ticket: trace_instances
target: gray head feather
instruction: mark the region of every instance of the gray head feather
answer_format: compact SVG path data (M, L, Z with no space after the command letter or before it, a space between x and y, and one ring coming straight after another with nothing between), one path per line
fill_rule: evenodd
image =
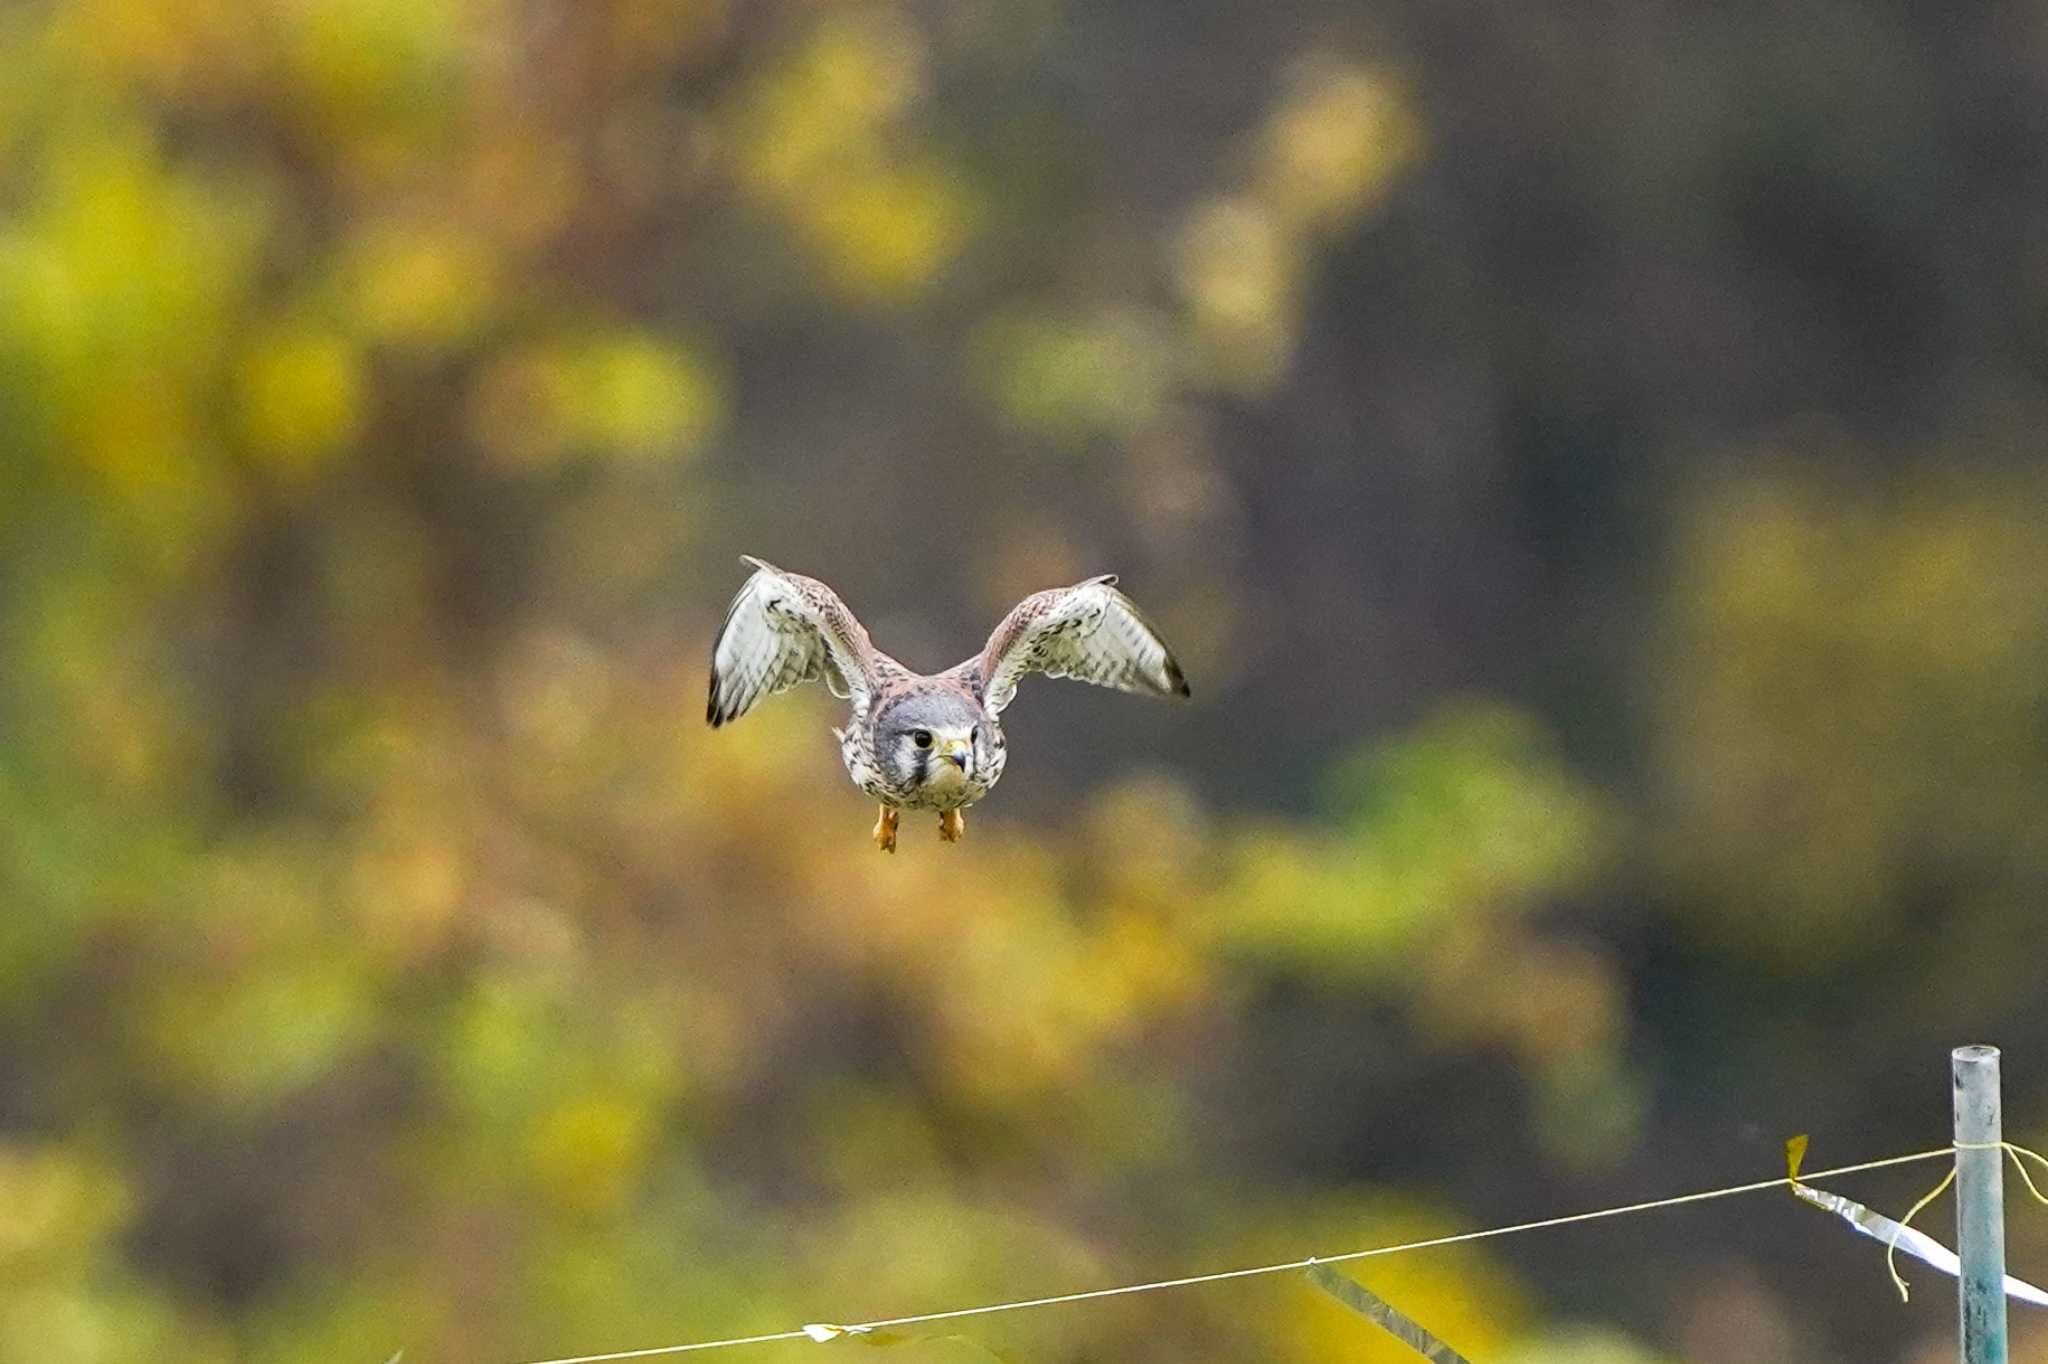
M921 748L912 741L919 732L942 735L985 728L981 708L968 696L948 690L911 692L887 707L876 718L874 729L874 753L892 784L902 790L923 785L930 761L928 748Z

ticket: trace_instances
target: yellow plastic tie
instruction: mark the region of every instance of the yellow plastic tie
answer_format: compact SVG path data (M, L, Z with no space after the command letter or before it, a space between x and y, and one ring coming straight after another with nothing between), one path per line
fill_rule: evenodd
M2048 1158L2035 1151L2007 1142L2000 1142L2001 1146L2011 1159L2029 1192L2037 1202L2048 1205L2048 1199L2036 1184L2023 1157L2036 1161L2048 1169Z
M1786 1153L1788 1169L1788 1181L1796 1186L1798 1181L1799 1172L1809 1145L1809 1138L1807 1134L1797 1134L1786 1141Z
M1887 1240L1887 1269L1904 1302L1909 1300L1909 1287L1896 1267L1896 1251L1899 1239L1914 1217L1952 1184L1957 1172L1951 1167L1940 1183L1912 1206Z

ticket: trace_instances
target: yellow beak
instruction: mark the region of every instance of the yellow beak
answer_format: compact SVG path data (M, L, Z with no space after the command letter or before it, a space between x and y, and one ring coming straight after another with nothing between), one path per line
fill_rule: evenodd
M972 765L972 748L971 741L966 739L950 739L939 745L938 754L943 759L949 760L964 774Z

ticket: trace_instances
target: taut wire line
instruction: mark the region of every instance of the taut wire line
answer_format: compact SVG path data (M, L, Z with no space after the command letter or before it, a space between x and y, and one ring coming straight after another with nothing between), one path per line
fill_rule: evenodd
M800 1339L826 1340L835 1336L1184 1287L1241 1278L1304 1270L1316 1264L1334 1264L1510 1235L1790 1186L1795 1180L1786 1176L1636 1203L1332 1255L1312 1256L1282 1263L944 1311L876 1320L852 1325L793 1329L759 1335L533 1361L529 1364L594 1364ZM1913 1153L1842 1166L1803 1175L1803 1183L1949 1156L1958 1148L1944 1146Z

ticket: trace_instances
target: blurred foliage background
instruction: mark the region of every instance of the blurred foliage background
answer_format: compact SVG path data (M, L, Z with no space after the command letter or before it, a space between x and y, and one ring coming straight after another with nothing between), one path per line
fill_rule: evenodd
M2048 1137L2048 1006L2038 933L2048 874L2048 6L1134 0L11 0L0 16L0 1357L17 1361L522 1360L940 1308L1350 1248L1775 1174L1783 1137L1811 1130L1817 1166L1939 1144L1950 1044L2005 1042L2014 1137ZM1115 568L1183 653L1197 701L1177 708L1038 682L1010 714L1019 762L958 850L919 836L877 858L814 690L715 735L700 724L703 661L747 550L829 579L907 662L950 664L1024 591ZM1519 1364L1952 1358L1953 1309L1938 1281L1900 1307L1867 1245L1789 1200L1755 1199L1376 1263L1362 1277L1472 1356ZM1293 1280L1263 1280L986 1320L973 1334L1021 1361L1403 1360L1399 1347ZM2048 1273L2048 1217L2018 1214L2013 1265ZM1927 1181L1907 1168L1847 1190L1897 1212ZM2021 1316L2016 1358L2048 1359L2042 1325Z

